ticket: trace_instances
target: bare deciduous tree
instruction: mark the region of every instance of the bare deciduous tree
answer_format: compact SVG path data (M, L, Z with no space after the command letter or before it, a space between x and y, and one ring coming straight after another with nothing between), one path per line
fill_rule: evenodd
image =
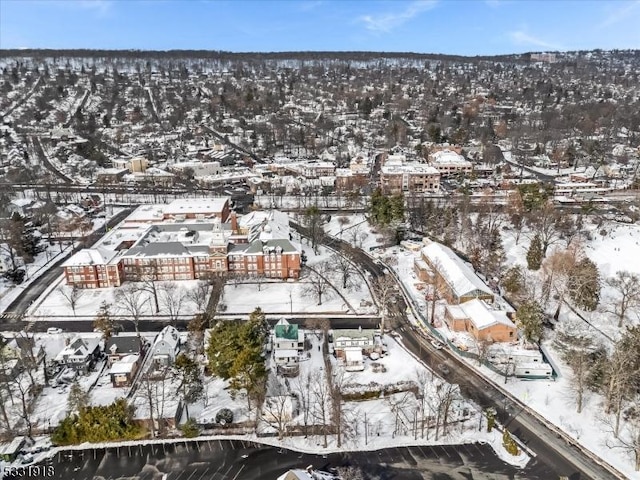
M76 308L78 303L80 299L85 293L83 289L81 289L76 285L64 285L57 288L60 294L67 302L72 309L73 315L76 316Z
M628 271L618 271L614 277L607 280L607 284L613 288L615 292L616 302L612 311L618 316L618 327L622 327L630 312L637 311L640 306L640 277L637 275Z
M187 298L196 306L198 313L203 313L207 305L208 300L210 291L210 287L208 283L203 280L199 280L195 288L192 288L187 294Z
M315 424L320 426L323 434L324 442L325 449L328 444L328 432L331 422L332 394L332 390L329 385L328 380L323 372L319 371L315 371L312 375L311 384L311 395L313 407L311 411L311 414Z
M357 277L359 273L353 262L348 256L337 253L330 257L329 261L334 272L339 276L341 285L344 290L353 290L359 283Z
M116 290L115 297L117 308L122 314L128 316L128 320L132 322L138 337L140 337L139 324L141 318L144 313L144 304L148 301L144 291L139 288L136 284L128 283Z
M372 285L379 312L381 317L381 322L380 327L382 332L384 332L389 314L389 310L392 304L392 301L395 297L395 293L397 288L397 284L391 274L384 274L374 280Z
M333 290L329 277L331 273L331 265L325 260L315 265L313 268L307 267L309 271L304 288L303 289L304 293L312 297L316 300L318 305L321 305L323 299L329 297Z
M279 439L284 438L288 429L294 414L293 409L293 397L286 387L275 378L271 376L267 389L268 393L262 405L261 414L260 419L276 430Z
M158 288L159 299L171 322L175 325L180 316L186 296L184 290L180 288L173 282L163 282Z

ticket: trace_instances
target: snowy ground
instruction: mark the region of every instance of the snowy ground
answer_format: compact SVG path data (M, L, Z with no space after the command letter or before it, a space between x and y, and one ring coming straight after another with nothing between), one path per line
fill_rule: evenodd
M284 281L250 280L236 285L232 280L225 285L221 301L226 307L225 313L238 314L251 312L258 306L266 313L317 313L321 312L371 314L375 313L375 307L366 305L374 304L367 284L359 274L353 289L342 289L337 273L332 272L330 280L333 285L346 298L347 304L343 299L334 289L330 289L323 297L321 306L317 304L317 300L304 290L308 283L304 275L301 279L294 281ZM297 244L298 247L304 249L308 258L308 265L312 267L320 262L331 258L333 252L323 247L319 247L319 254L315 255L311 248L306 245Z
M589 396L581 414L577 414L575 402L569 388L570 368L562 361L561 353L553 347L554 334L550 333L549 341L544 345L552 355L554 365L559 366L560 376L557 381L537 380L532 381L511 379L506 388L519 399L579 442L633 479L640 479L640 473L633 471L633 459L619 448L610 448L615 442L610 432L610 419L603 418L602 398L594 393ZM583 231L592 238L584 241L585 253L598 265L602 280L612 276L619 270L627 270L640 275L640 262L629 261L640 257L640 225L606 222L602 228L587 222ZM615 338L619 335L617 320L600 306L595 312L580 312L594 327L590 327L565 307L560 318L560 329L591 333L597 343L610 347L612 342L604 335ZM420 285L413 272L413 255L400 249L394 254L392 249L387 249L378 254L387 262L393 257L397 263L394 267L419 311L428 318L430 306L426 305L423 292L415 287ZM526 268L526 254L530 241L525 231L516 246L513 230L504 230L503 239L508 265L519 264ZM470 341L467 335L451 332L441 323L445 303L440 301L436 309L436 325L445 336L472 349L474 342ZM501 386L504 382L504 378L485 367L478 367L476 361L468 360L476 368L480 368L485 375ZM610 288L603 284L602 302L606 302L611 293ZM640 319L632 319L637 324ZM601 235L603 229L607 234Z
M249 412L248 405L245 395L239 394L234 397L229 389L229 382L217 377L213 376L211 377L205 377L204 387L205 391L204 399L189 405L189 413L192 418L195 418L198 423L207 424L213 424L217 413L224 408L230 409L234 415L234 423L242 423L250 420L252 415L255 415L255 411Z
M97 313L102 302L106 302L111 308L111 313L118 315L129 315L125 309L119 305L116 294L121 287L79 290L80 294L73 312L69 301L63 294L68 288L65 284L62 275L34 304L27 312L37 320L39 316L45 319L55 316L57 320L72 320L76 317L94 317ZM169 310L167 306L166 295L175 298L182 297L183 299L179 312L181 316L189 316L197 312L197 305L188 298L188 293L197 287L198 280L188 280L176 282L158 282L159 310L158 315L169 315ZM141 291L144 300L141 312L143 316L156 315L153 296L149 291ZM135 282L129 282L125 285L135 285ZM168 287L167 292L163 291L164 286Z
M0 276L0 312L4 311L24 290L30 284L41 275L46 272L49 267L68 252L71 245L66 242L62 244L62 253L59 245L48 246L47 250L38 254L35 258L33 263L28 264L24 267L26 272L25 279L22 284L16 285Z
M384 245L385 241L384 237L369 224L364 214L360 214L340 215L336 214L332 216L330 221L324 225L324 229L325 233L347 242L356 247L368 252L372 249Z

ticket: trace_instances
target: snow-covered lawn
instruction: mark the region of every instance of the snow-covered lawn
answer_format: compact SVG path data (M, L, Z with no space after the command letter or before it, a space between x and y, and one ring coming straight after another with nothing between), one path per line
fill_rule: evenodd
M233 396L229 388L229 382L217 377L214 376L210 377L205 377L204 385L205 395L203 399L193 404L189 404L189 415L201 424L214 424L216 415L221 409L226 408L231 410L234 415L234 423L242 423L252 419L252 414L255 415L255 411L250 412L248 408L248 403L245 396L240 394Z
M60 317L56 320L72 320L74 316L85 317L92 317L96 315L102 302L106 302L110 307L112 315L130 315L124 307L117 301L117 291L128 285L135 285L135 282L127 282L123 287L116 287L80 290L79 296L76 303L74 312L69 301L63 292L70 290L64 283L64 278L61 276L56 283L49 288L34 304L27 313L37 320L39 316L45 319L52 316ZM170 315L168 305L164 299L166 295L183 298L179 311L180 316L189 316L197 312L197 307L194 302L188 299L188 293L199 285L197 280L187 280L176 282L157 282L160 312L156 315L166 316ZM141 313L145 316L155 315L154 299L152 293L146 291L140 291L143 299ZM166 285L169 289L166 293L162 291Z
M225 313L250 313L258 306L266 313L277 313L286 314L307 312L312 313L328 312L355 313L348 306L352 306L356 313L362 314L375 313L375 309L369 288L362 275L358 273L354 282L354 287L346 290L342 288L338 272L329 272L329 279L334 287L347 299L348 305L334 289L330 289L323 295L322 304L317 305L317 299L305 291L308 281L303 267L302 277L298 280L281 281L261 279L257 280L250 279L243 283L236 284L233 280L225 285L221 301L226 307ZM306 245L295 244L299 248L304 249L308 258L308 266L313 267L319 263L330 259L334 252L321 246L317 255Z

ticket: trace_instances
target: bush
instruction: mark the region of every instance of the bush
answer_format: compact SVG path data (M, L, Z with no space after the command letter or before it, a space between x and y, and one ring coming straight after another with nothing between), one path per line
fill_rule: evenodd
M217 412L215 419L215 422L220 424L225 425L233 423L233 417L234 417L233 413L230 409L226 408L224 408Z
M52 435L52 442L57 445L68 445L89 442L93 443L120 440L130 440L138 438L143 432L141 428L132 421L133 413L133 408L127 404L125 399L118 399L112 405L82 407L77 415L73 414L65 418L54 431Z
M505 429L503 433L503 445L509 454L516 456L520 453L519 449L516 443L508 431Z
M192 438L196 437L201 433L194 419L190 417L184 424L180 426L180 429L186 438Z

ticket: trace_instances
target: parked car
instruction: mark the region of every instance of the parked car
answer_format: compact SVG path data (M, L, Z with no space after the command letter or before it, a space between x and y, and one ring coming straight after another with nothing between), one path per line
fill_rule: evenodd
M64 331L60 328L55 327L51 327L47 329L47 334L53 335L54 334L59 334L63 332Z
M430 342L433 347L439 350L444 348L444 344L434 339L430 341Z

